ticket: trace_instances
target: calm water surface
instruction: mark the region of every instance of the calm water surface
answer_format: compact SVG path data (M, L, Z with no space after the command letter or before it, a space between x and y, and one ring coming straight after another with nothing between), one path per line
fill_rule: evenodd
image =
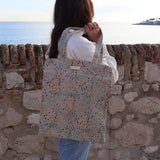
M53 26L51 22L0 22L0 44L25 44L29 43L36 44L49 44L50 42L50 36ZM160 26L155 26L137 25L133 25L129 23L119 23L108 22L104 23L100 23L100 25L103 31L104 39L104 43L109 44L126 44L145 43L160 43Z

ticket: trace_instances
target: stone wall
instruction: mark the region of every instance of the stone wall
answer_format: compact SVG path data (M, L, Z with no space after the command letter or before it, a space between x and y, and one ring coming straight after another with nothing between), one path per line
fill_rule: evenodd
M118 64L119 78L118 82L113 86L111 104L108 110L107 122L107 132L106 137L107 141L105 145L97 144L92 144L88 156L88 160L160 160L160 45L140 44L135 45L107 45L108 50L111 55L115 57ZM44 58L44 54L48 47L48 45L33 45L29 44L25 45L8 45L2 44L0 47L0 160L58 160L58 139L43 137L38 136L39 115L41 87L43 71Z

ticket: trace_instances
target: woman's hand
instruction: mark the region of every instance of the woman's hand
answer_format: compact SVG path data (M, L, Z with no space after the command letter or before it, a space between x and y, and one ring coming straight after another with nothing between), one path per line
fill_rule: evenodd
M101 33L101 30L99 26L96 22L92 23L88 23L88 24L84 26L87 36L88 40L93 41L91 42L96 42L97 43Z

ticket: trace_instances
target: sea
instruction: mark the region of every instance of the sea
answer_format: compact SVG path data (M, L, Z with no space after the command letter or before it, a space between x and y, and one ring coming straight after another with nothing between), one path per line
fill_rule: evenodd
M132 23L112 22L100 22L99 24L103 32L103 42L106 44L130 44L145 43L156 44L160 44L160 25L133 25ZM29 43L34 44L49 44L50 42L51 33L54 26L51 22L0 22L0 44L8 44L8 45L12 44L16 45L21 44L25 44Z

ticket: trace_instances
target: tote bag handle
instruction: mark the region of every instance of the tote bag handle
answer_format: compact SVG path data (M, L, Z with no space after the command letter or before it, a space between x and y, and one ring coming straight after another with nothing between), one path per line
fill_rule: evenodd
M58 47L58 49L59 53L58 58L62 58L66 59L67 55L66 57L67 43L69 39L69 38L75 35L77 35L81 36L86 33L84 29L85 28L75 27L69 27L67 28L63 31L61 36L59 40ZM96 42L96 47L95 52L93 57L92 62L99 63L103 62L102 61L103 52L102 51L103 47L102 43L103 39L103 35L101 30L101 34L99 38L97 44Z

